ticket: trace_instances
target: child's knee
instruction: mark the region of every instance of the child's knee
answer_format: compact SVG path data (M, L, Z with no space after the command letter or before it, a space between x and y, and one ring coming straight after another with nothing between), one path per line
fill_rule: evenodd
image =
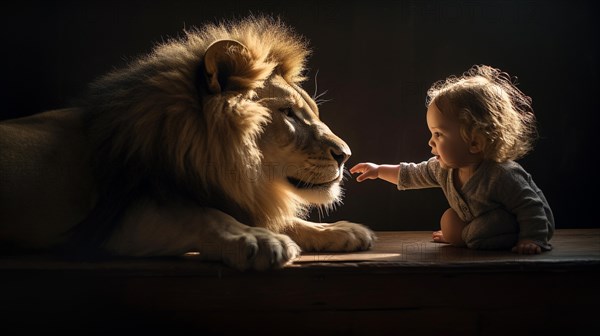
M462 222L457 213L451 208L448 208L443 214L440 220L442 226L447 225L456 225L457 222Z
M466 224L462 221L458 215L453 209L450 208L445 211L440 220L441 229L445 240L449 243L455 246L465 246L462 236L462 232Z

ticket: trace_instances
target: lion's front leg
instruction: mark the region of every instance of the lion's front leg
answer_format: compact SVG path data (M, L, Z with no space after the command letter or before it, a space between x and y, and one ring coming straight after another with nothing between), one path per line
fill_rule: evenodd
M305 251L318 251L345 252L365 250L370 249L373 245L376 239L375 233L363 225L344 221L328 224L314 223L299 219L293 219L293 225L283 232L288 235Z
M216 209L178 206L158 206L147 202L132 209L108 242L106 247L112 254L131 256L179 256L192 251L198 251L202 260L221 261L232 267L241 270L252 269L261 270L280 267L298 257L301 251L298 245L287 236L275 233L264 228L250 227L239 222L232 217Z

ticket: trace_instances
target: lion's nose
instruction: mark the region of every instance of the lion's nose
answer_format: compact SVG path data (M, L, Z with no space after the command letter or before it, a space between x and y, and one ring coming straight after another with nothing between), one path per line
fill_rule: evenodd
M331 147L330 150L330 154L333 159L338 163L338 166L340 166L346 162L349 158L351 155L350 149L346 147L346 148L337 147L337 146L335 147Z

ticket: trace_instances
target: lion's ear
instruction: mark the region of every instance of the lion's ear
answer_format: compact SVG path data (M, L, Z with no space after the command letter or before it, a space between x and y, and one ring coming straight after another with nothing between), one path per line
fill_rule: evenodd
M232 40L219 40L210 45L204 55L204 68L208 89L211 93L215 94L232 88L228 87L228 80L236 71L240 64L247 60L249 53L246 47L238 41Z

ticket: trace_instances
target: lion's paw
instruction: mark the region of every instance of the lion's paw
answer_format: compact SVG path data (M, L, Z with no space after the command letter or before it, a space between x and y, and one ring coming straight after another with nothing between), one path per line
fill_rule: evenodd
M298 257L301 251L300 247L286 235L278 234L263 228L249 227L241 234L233 236L230 242L230 248L224 251L222 256L225 263L239 270L255 269L256 270L264 270L274 268L280 268Z
M331 251L342 252L358 251L367 250L371 248L376 240L376 236L374 232L365 226L363 225L346 221L340 221L328 225L323 229L327 234L329 243L325 250Z

